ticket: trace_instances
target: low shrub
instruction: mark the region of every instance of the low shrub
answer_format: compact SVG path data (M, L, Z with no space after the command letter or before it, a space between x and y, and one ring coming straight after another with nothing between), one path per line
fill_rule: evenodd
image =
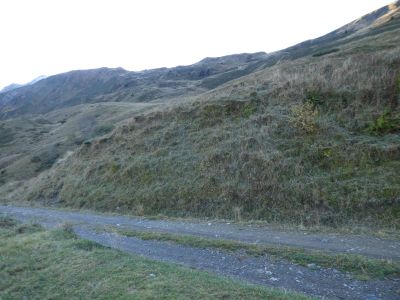
M322 50L313 54L313 57L319 57L340 51L341 50L337 48L333 48L333 49Z
M36 172L40 172L45 170L51 168L60 156L60 153L57 151L55 146L51 146L46 150L48 151L44 151L36 156L31 157L31 162L36 163L40 165L36 168Z
M114 128L114 125L110 124L103 124L105 125L100 125L95 127L92 132L92 137L95 137L99 136L104 135L111 132Z
M13 219L9 217L5 216L0 216L0 228L11 228L16 226L17 224L17 222Z
M317 124L318 110L314 109L314 105L310 102L306 102L302 104L292 107L291 115L290 120L294 127L307 134L311 134L316 132L317 128Z
M10 128L6 128L2 126L0 126L0 146L7 144L13 141L14 139L14 134Z
M315 110L318 106L322 105L323 101L322 97L321 96L317 91L313 90L306 92L306 96L304 102L312 105L312 109Z
M400 131L400 116L391 114L389 111L385 111L384 113L380 115L377 119L368 125L367 130L370 134L375 134L373 135L390 133Z

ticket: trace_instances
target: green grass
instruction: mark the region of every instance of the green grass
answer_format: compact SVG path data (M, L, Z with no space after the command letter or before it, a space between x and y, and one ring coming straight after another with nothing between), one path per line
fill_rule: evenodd
M230 240L214 239L185 235L178 235L166 233L129 230L114 228L107 229L126 236L131 236L146 240L156 240L167 241L187 246L202 248L215 248L232 252L240 250L244 250L247 254L252 256L269 255L287 260L293 263L305 266L309 264L315 264L321 267L328 268L334 268L341 271L349 272L359 279L383 278L388 277L400 277L400 262L378 259L367 258L361 255L345 254L337 254L321 251L309 250L283 246L259 245L244 243Z
M43 299L174 299L309 299L304 296L288 293L274 289L269 289L232 280L218 277L214 275L171 264L157 262L104 247L78 238L68 230L62 229L48 231L34 227L30 230L21 232L17 231L18 224L11 220L2 218L0 222L0 264L1 268L0 277L0 299L20 299L24 298Z

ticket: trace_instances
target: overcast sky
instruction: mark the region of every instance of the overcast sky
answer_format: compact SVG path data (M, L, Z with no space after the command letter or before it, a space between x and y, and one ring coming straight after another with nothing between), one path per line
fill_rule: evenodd
M191 64L205 57L226 55L235 53L264 51L269 52L281 49L303 41L323 35L359 17L394 1L380 0L232 0L108 0L0 0L0 88L13 82L24 83L40 75L50 75L76 69L84 69L102 67L122 67L129 70L135 70Z

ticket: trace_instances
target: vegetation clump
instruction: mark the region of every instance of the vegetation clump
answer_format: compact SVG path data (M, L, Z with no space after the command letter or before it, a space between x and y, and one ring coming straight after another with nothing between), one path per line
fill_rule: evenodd
M14 133L13 132L10 128L4 127L4 125L0 125L0 147L5 145L13 141L14 137Z
M309 102L305 102L305 103L298 105L293 106L292 109L291 121L294 126L302 132L308 134L312 134L316 132L318 128L318 124L317 119L319 114L317 109L314 107L316 103Z
M93 129L92 136L93 137L104 135L111 132L114 128L114 125L110 124L102 124L97 126Z
M326 55L340 51L340 49L336 48L332 48L334 49L329 49L320 51L313 54L313 57L318 57Z
M391 113L387 111L382 114L373 122L368 125L367 130L370 134L383 134L392 133L400 131L400 114L394 115L396 114Z

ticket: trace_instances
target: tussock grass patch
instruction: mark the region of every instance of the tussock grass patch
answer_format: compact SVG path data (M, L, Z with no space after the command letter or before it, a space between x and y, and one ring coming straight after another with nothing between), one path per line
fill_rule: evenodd
M0 215L0 236L2 237L6 237L14 235L19 235L33 233L43 231L43 228L39 225L34 223L24 224L17 221L9 217L4 215Z

